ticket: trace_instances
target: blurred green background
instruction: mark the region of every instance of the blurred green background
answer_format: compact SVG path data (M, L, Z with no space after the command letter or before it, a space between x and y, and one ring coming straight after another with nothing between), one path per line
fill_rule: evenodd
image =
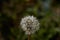
M39 28L38 32L34 33L36 34L31 35L31 40L60 40L60 0L0 0L0 40L27 40L28 39L27 34L26 36L24 32L20 27L20 22L22 17L23 19L23 17L28 15L32 15L36 17L37 17L38 21L39 19L40 25L40 30Z

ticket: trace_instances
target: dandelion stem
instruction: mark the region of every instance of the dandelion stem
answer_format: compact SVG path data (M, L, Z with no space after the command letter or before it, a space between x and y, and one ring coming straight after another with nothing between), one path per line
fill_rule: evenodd
M28 40L30 40L31 36L32 35L28 35Z

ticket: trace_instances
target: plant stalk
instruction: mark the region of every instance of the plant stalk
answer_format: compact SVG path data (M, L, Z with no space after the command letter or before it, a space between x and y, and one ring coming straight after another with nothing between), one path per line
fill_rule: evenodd
M31 36L32 35L28 35L28 40L30 40Z

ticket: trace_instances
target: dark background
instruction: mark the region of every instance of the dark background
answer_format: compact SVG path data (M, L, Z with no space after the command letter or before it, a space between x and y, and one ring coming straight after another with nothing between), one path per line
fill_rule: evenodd
M27 35L24 34L23 30L21 30L20 25L21 18L22 18L27 15L32 15L36 17L37 17L38 21L39 19L40 25L40 30L39 28L38 32L34 33L36 34L31 35L31 40L60 40L60 0L0 0L0 40L27 40Z

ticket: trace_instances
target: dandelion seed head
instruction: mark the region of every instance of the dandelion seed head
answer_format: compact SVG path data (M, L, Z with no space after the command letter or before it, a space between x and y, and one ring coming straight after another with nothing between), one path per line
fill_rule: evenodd
M40 23L39 22L36 18L37 17L31 16L27 16L23 18L22 19L20 23L21 27L23 30L23 32L24 30L26 34L30 34L28 35L35 33L38 29L39 31L40 26L39 28Z

